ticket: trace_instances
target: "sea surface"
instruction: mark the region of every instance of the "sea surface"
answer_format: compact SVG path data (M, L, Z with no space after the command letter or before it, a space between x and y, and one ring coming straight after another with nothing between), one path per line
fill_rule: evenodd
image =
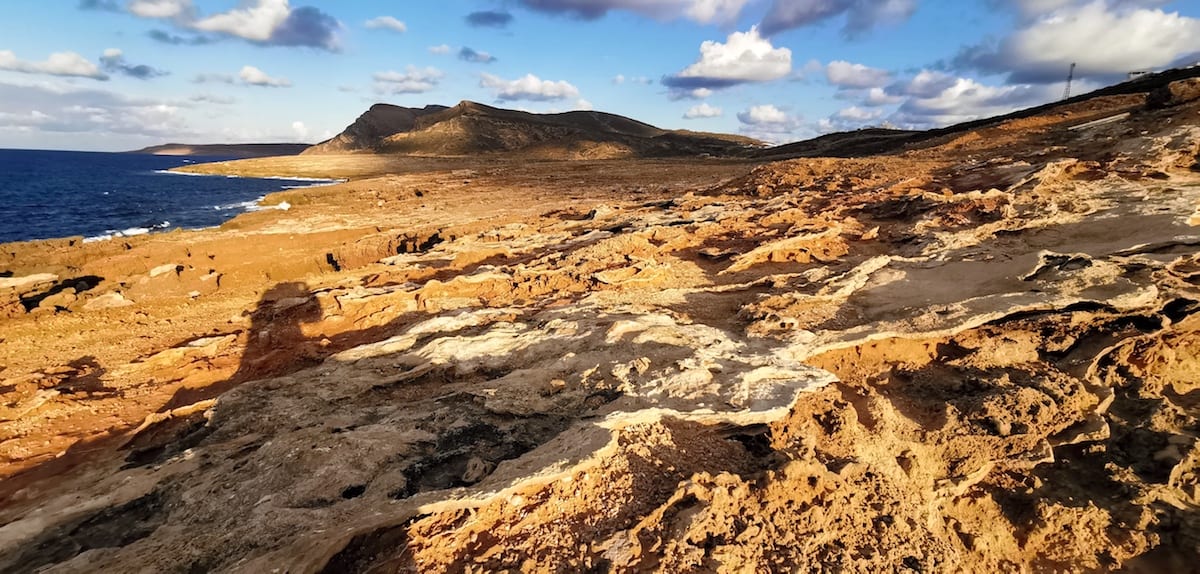
M266 194L282 190L328 183L315 180L241 178L221 176L194 176L165 173L170 168L231 158L164 156L134 154L0 149L0 242L79 236L94 241L176 228L200 228L216 226L240 213L262 209L256 202Z

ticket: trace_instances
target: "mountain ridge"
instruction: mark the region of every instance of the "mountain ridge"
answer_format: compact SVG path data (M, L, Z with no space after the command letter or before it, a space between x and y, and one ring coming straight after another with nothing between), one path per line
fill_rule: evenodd
M598 159L624 157L659 157L707 155L726 156L742 155L749 149L761 147L762 142L741 136L662 129L641 121L611 113L581 110L549 114L541 114L500 108L465 100L453 106L428 105L422 108L410 108L380 103L374 104L341 133L304 151L307 155L356 153L389 153L422 156L455 156L505 152L545 158L568 159Z

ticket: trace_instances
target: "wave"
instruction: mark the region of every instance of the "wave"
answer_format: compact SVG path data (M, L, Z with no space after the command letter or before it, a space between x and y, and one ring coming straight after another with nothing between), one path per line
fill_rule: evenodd
M237 210L245 212L254 212L266 210L279 210L286 211L290 209L291 204L285 201L274 205L262 205L261 203L266 197L265 195L253 200L222 205L214 206L215 210L222 211Z
M148 234L154 231L168 228L170 225L170 221L165 221L146 227L133 227L121 230L109 230L105 233L97 236L85 237L83 241L85 243L108 240L121 237L129 237Z

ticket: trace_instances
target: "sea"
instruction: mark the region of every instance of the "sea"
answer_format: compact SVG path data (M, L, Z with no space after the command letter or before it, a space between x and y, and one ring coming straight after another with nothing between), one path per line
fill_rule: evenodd
M258 202L267 194L281 190L335 183L328 180L183 175L166 171L176 167L233 158L146 155L142 154L0 149L0 242L80 236L87 241L99 241L178 228L194 229L217 226L241 213L265 209Z

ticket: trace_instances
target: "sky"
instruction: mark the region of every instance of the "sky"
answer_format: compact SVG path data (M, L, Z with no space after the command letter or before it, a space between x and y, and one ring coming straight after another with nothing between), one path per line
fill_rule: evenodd
M5 4L0 24L0 148L118 151L163 143L317 142L337 134L375 102L414 107L470 101L542 113L592 109L624 115L665 128L738 133L777 143L870 126L924 129L985 117L1062 98L1070 63L1076 63L1073 94L1121 81L1132 71L1153 71L1200 62L1200 0L361 0L51 0Z

